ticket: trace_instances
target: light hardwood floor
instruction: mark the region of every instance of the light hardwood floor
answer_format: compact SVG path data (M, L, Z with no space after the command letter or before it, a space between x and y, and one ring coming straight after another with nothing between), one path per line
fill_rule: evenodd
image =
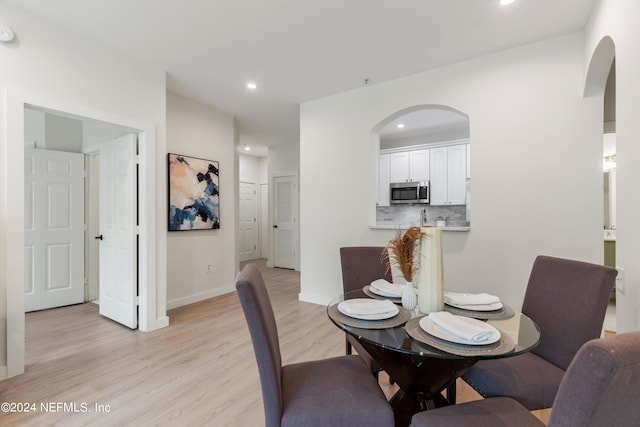
M171 326L149 333L133 331L100 316L97 307L90 303L26 314L26 373L0 382L0 402L9 402L16 405L28 404L32 412L12 413L0 412L0 426L199 426L255 427L264 425L261 391L255 359L247 327L236 294L232 293L168 311ZM264 260L258 260L269 291L277 320L284 364L342 355L344 350L344 335L326 318L325 307L298 301L300 279L298 271L264 268ZM458 393L459 402L479 398L465 383L460 383ZM396 391L383 374L380 380L383 390L389 395Z

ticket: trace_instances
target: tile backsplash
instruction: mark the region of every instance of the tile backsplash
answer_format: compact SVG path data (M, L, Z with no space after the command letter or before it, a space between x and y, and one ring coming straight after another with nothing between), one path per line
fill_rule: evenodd
M407 226L420 226L421 209L426 209L427 217L427 225L436 225L436 220L440 217L447 220L446 225L452 227L469 226L470 224L467 218L467 208L465 205L445 206L436 206L416 204L417 205L400 205L376 207L376 224L380 225L391 224L399 224Z

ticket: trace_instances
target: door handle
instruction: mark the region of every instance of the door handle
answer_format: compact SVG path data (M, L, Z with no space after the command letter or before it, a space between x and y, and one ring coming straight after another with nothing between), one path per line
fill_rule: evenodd
M277 229L279 227L277 225L273 225L273 228Z
M100 236L95 236L94 239L99 240L103 240L103 235L98 235Z

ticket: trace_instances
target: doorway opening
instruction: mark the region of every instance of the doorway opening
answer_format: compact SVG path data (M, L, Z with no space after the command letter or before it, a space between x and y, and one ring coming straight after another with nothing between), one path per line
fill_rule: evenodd
M24 177L25 171L24 152L25 108L36 109L53 112L60 115L129 127L138 132L140 151L138 157L140 191L138 204L140 217L138 270L140 279L138 308L139 316L138 330L145 332L165 327L170 323L166 313L166 276L156 274L156 258L165 256L166 240L156 234L156 218L158 210L156 200L156 150L164 150L164 145L157 146L154 123L142 122L95 110L76 104L50 98L32 93L27 94L19 90L6 88L4 92L5 105L4 114L5 131L2 143L6 158L12 159L3 171L5 202L12 207L10 225L5 230L5 248L24 248ZM23 373L25 364L25 346L24 279L25 273L24 250L7 252L3 277L7 282L6 351L6 369L0 372L3 379Z
M616 155L617 151L616 142L616 78L615 45L612 39L607 36L600 40L594 51L589 63L585 82L584 97L600 96L603 101L602 131L603 139L603 184L602 189L603 199L603 225L604 231L603 248L603 264L619 269L616 254L617 225L616 220ZM616 289L619 283L617 279L616 286L612 291L604 323L604 333L615 333L617 329L617 312L622 294Z
M102 299L99 313L130 328L138 327L137 226L137 131L126 127L111 125L28 106L25 110L25 164L30 165L25 170L25 311L47 309Z
M617 174L616 169L616 75L616 63L614 58L607 79L604 94L603 173L604 205L604 264L616 269L616 199L616 178ZM616 291L615 286L611 293L604 326L605 332L616 333Z

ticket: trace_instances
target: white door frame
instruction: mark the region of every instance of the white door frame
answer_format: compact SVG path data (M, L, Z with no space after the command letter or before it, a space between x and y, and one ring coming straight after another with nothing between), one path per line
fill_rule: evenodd
M258 229L259 231L259 249L260 257L269 260L271 256L269 252L269 234L270 230L269 223L269 183L261 183L259 186L258 198L259 200L258 205L259 215L258 213L259 223ZM264 190L266 190L266 195L264 191Z
M13 88L4 88L4 117L0 117L4 123L5 133L0 136L0 158L4 161L0 173L0 221L3 225L5 235L0 234L4 247L0 247L0 255L4 255L4 260L0 260L0 281L6 283L6 342L0 344L6 347L6 366L0 366L0 379L24 373L25 347L24 279L24 252L16 249L24 246L24 108L31 106L101 121L139 130L139 170L140 249L138 261L140 276L139 288L140 314L139 331L149 331L167 326L169 322L166 311L166 275L158 274L156 268L157 258L166 259L166 234L157 233L156 220L156 169L157 159L156 150L164 155L164 146L157 146L155 125L117 116L74 103L38 94L27 93ZM3 266L6 276L2 277Z

